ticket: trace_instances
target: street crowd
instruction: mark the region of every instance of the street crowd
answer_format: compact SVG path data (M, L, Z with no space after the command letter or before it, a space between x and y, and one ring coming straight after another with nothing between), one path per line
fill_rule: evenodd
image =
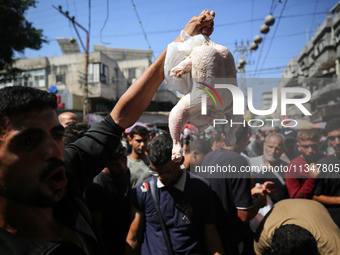
M141 77L134 82L119 100L109 115L101 122L90 126L78 123L77 116L72 112L56 113L57 104L56 95L30 87L13 86L0 89L0 254L94 255L101 254L266 254L340 254L340 185L339 181L340 161L340 118L330 119L322 132L315 129L283 129L265 133L241 125L236 132L236 144L230 145L225 144L226 136L220 129L195 134L190 130L183 130L182 139L183 155L180 161L172 161L173 140L166 131L151 131L142 126L136 126L126 132L140 117L151 101L159 85L164 79L165 50L144 73ZM202 33L209 36L213 30L213 19L206 19L206 15L215 15L207 12L190 20L184 29L191 36ZM197 171L212 166L228 166L237 171L203 172ZM256 169L256 171L238 171L237 169Z

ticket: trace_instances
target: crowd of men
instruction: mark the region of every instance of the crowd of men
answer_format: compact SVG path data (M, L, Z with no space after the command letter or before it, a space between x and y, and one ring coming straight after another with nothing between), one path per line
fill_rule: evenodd
M89 126L77 123L76 115L70 113L56 114L57 103L56 96L45 91L27 87L7 87L0 90L0 254L94 255L99 254L286 254L340 254L339 210L340 198L339 172L340 162L340 118L334 118L327 123L324 132L334 151L331 156L319 151L320 135L317 130L302 130L298 132L294 147L288 141L292 136L292 130L267 134L259 142L254 157L248 157L246 151L253 132L246 126L240 126L236 133L236 145L226 146L224 133L213 136L219 140L210 144L203 138L191 139L187 146L187 152L179 163L172 161L172 138L165 132L150 139L148 129L136 126L132 129L124 147L121 140L125 129L132 126L147 108L164 77L165 50L134 84L130 86L107 117L99 123ZM202 15L193 17L184 29L190 36L202 33L209 36L213 30L213 20L206 17L215 13L207 11ZM211 165L232 166L238 169L254 166L258 171L221 173L217 176L208 173L196 175L196 166L207 167ZM275 169L295 169L296 171L275 171ZM131 153L127 154L127 143L131 148ZM300 155L293 154L296 146ZM179 36L174 42L182 41Z

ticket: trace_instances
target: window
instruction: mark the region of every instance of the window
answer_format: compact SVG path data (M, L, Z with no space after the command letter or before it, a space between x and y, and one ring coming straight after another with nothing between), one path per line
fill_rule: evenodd
M25 86L34 87L40 87L38 88L46 87L45 70L46 69L38 69L36 70L26 71L19 74L18 75L13 81L13 85Z
M325 40L321 40L319 44L317 46L314 51L314 55L316 56L318 55L322 52L326 45L326 41Z
M68 71L68 69L67 65L59 65L61 66L56 66L54 70L56 77L56 84L59 85L66 85L66 75Z
M105 84L109 84L109 71L107 66L101 63L90 63L88 66L88 82L91 83L96 83L100 82Z
M108 67L106 65L102 64L100 64L100 79L101 83L103 83L107 85L109 84L109 74Z
M59 85L66 85L66 75L64 74L60 74L62 75L56 75L56 84Z

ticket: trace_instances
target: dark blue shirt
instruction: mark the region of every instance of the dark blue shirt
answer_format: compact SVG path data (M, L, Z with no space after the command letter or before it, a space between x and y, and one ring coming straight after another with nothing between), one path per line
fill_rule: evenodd
M212 192L207 181L184 170L184 171L179 181L185 177L185 185L183 191L179 190L176 185L169 187L156 188L156 193L159 203L161 213L165 224L168 230L172 245L175 254L184 254L201 253L204 249L204 228L205 224L211 224L215 223L215 216L214 205L212 197ZM162 232L152 198L150 187L150 182L151 178L155 178L155 187L157 184L157 177L150 177L136 186L132 194L132 202L136 209L145 214L145 224L144 241L141 248L141 254L168 254Z

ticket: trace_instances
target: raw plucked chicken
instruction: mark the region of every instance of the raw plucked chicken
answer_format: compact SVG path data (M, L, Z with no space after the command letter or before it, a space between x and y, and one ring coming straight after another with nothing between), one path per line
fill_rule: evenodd
M182 158L183 152L180 142L181 132L184 126L188 121L202 131L212 125L214 119L229 119L232 112L232 95L228 89L223 89L217 90L222 102L215 103L211 97L207 96L207 115L201 115L201 108L202 96L209 87L214 88L215 84L231 84L237 86L236 71L234 59L230 51L224 46L213 43L208 36L202 34L191 37L183 31L181 32L182 42L174 42L168 45L167 54L165 62L165 77L169 90L178 91L185 94L174 107L171 111L169 117L169 126L170 134L173 140L172 160L176 162L180 162ZM234 126L224 125L226 136L226 145L235 143L235 132L237 128ZM207 16L206 18L214 19L214 16ZM200 14L202 15L208 10L205 10Z

